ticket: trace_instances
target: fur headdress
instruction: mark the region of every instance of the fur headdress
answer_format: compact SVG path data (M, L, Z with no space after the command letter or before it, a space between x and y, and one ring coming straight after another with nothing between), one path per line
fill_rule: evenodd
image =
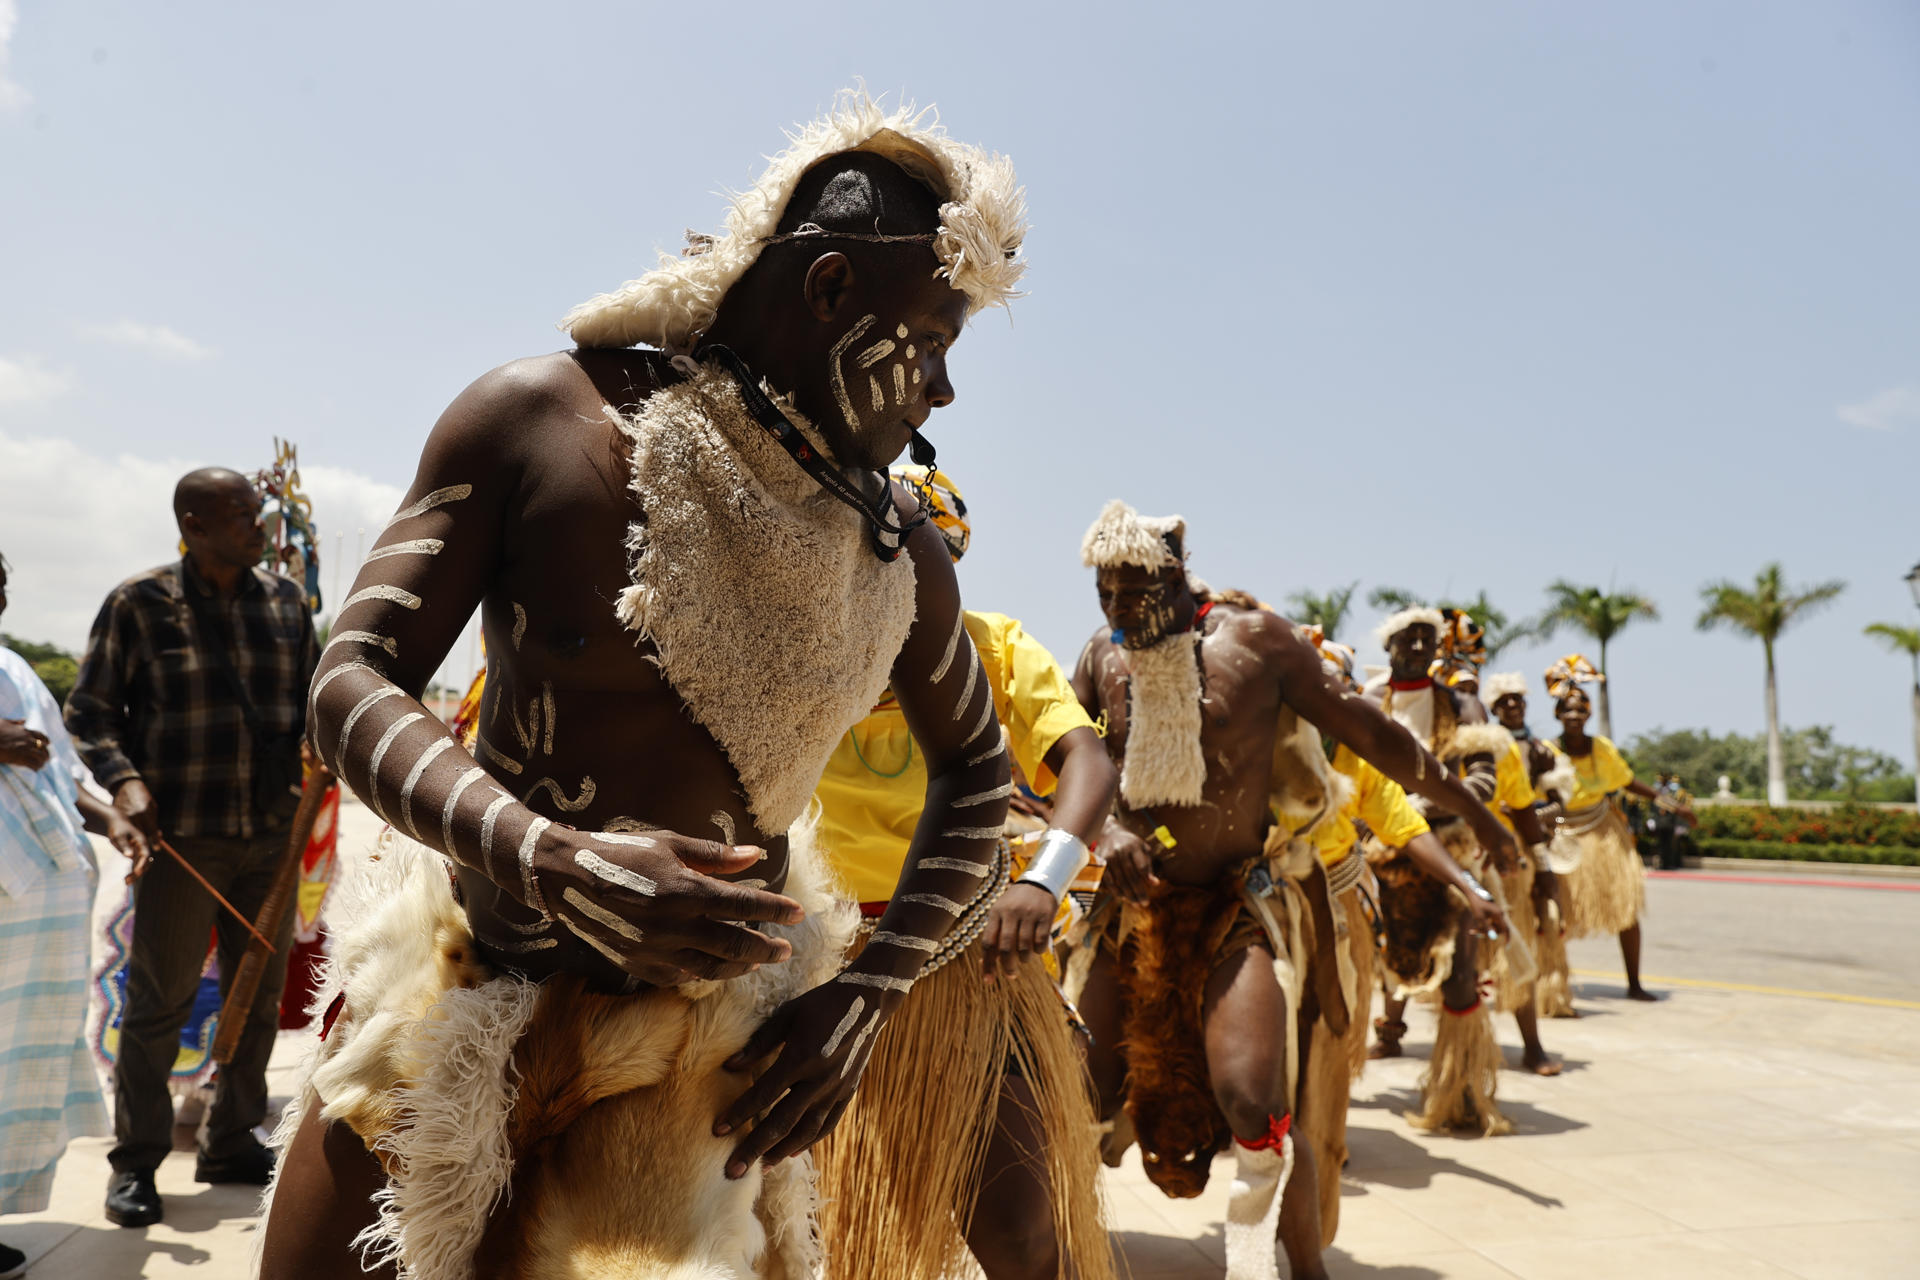
M861 89L841 92L827 116L788 136L790 143L749 191L733 195L723 231L716 237L689 233L690 246L680 258L663 254L657 269L573 309L560 324L582 348L616 348L642 343L684 353L711 324L726 294L756 261L768 237L775 235L782 215L804 173L826 158L851 151L872 152L894 163L930 189L940 202L940 225L931 245L941 264L939 273L969 298L968 314L1011 301L1026 265L1018 256L1027 228L1024 193L1007 158L948 138L931 109L922 111L906 104L889 114Z
M1522 672L1501 672L1489 675L1482 681L1480 693L1482 698L1490 707L1504 697L1515 695L1525 697L1527 693L1527 682Z
M1440 611L1434 608L1423 606L1413 606L1401 610L1390 616L1375 629L1374 635L1381 647L1385 648L1393 637L1413 626L1424 624L1433 628L1438 639L1446 626Z
M1185 522L1182 516L1144 517L1122 499L1112 499L1103 509L1100 515L1084 536L1081 550L1084 565L1098 570L1132 566L1155 570L1173 567L1181 563L1167 543L1170 534L1181 548L1182 558L1185 551Z

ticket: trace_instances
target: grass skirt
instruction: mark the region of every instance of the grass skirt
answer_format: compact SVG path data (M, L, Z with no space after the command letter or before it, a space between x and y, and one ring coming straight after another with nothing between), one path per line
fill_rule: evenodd
M1557 903L1550 903L1547 917L1540 922L1539 942L1536 951L1539 972L1535 984L1536 1010L1540 1016L1560 1018L1578 1017L1572 1001L1570 982L1570 969L1566 945L1566 936Z
M1062 1266L1085 1280L1111 1280L1113 1273L1100 1193L1098 1136L1080 1051L1069 1025L1066 1007L1041 962L1023 964L1017 977L986 984L979 942L921 981L878 1034L859 1092L831 1136L813 1150L819 1165L820 1227L827 1257L825 1280L934 1280L973 1269L964 1236L979 1190L1003 1077L1011 1069L1029 1083L1039 1108L1038 1127L1046 1136L1045 1166Z
M1471 1012L1457 1013L1440 1007L1435 1040L1427 1071L1422 1075L1423 1109L1406 1117L1411 1124L1422 1130L1478 1129L1489 1137L1512 1132L1512 1123L1498 1110L1495 1099L1502 1056L1494 1034L1491 1010L1483 999Z
M1581 845L1580 863L1565 877L1569 910L1566 935L1573 938L1617 934L1633 926L1644 911L1644 869L1632 834L1618 807L1609 799L1591 809L1569 812L1565 827Z
M1504 906L1516 937L1512 941L1525 944L1525 959L1534 961L1532 965L1522 964L1522 952L1510 943L1495 950L1491 966L1495 987L1495 1006L1498 1013L1511 1013L1525 1007L1534 997L1534 982L1537 975L1537 957L1535 950L1539 944L1539 925L1532 896L1535 873L1531 863L1523 856L1519 870L1499 877Z

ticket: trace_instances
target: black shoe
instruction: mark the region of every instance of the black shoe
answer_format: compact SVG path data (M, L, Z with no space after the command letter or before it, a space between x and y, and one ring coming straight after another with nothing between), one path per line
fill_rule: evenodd
M110 1177L104 1212L109 1221L119 1226L133 1228L149 1226L161 1221L163 1214L162 1201L156 1190L152 1170L117 1171Z
M22 1251L0 1243L0 1276L10 1276L15 1274L23 1268L26 1261L26 1256Z
M202 1155L196 1160L195 1182L213 1184L240 1184L264 1187L270 1182L275 1163L274 1156L269 1149L255 1142L248 1149L237 1155L217 1160L210 1160Z

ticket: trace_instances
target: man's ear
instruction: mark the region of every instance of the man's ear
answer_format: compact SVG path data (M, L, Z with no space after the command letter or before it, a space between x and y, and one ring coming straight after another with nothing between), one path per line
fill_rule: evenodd
M807 306L818 321L832 321L846 303L855 282L854 266L843 253L830 252L822 255L811 264L804 279L803 292Z

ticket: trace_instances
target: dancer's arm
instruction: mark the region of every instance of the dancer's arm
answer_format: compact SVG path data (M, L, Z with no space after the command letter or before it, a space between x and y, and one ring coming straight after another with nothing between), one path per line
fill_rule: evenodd
M997 853L1011 789L1009 761L987 678L964 625L951 560L937 529L927 523L907 539L917 582L916 619L891 673L893 690L928 767L925 804L891 902L859 957L837 978L784 1005L727 1065L744 1070L779 1047L780 1055L715 1124L722 1134L765 1114L737 1146L727 1166L728 1177L740 1177L758 1160L773 1162L799 1153L830 1132L857 1086L876 1032L903 1000L921 969L986 882ZM895 497L910 511L903 489Z
M514 442L524 437L524 423L545 408L526 383L495 372L457 398L428 439L414 485L381 535L336 615L309 694L308 734L314 751L366 804L395 827L486 876L524 906L557 917L629 973L658 984L733 975L792 954L790 945L733 922L798 920L800 907L789 898L723 882L707 875L745 870L761 853L655 831L644 836L571 831L537 815L490 776L418 699L499 571L509 505L523 470Z

